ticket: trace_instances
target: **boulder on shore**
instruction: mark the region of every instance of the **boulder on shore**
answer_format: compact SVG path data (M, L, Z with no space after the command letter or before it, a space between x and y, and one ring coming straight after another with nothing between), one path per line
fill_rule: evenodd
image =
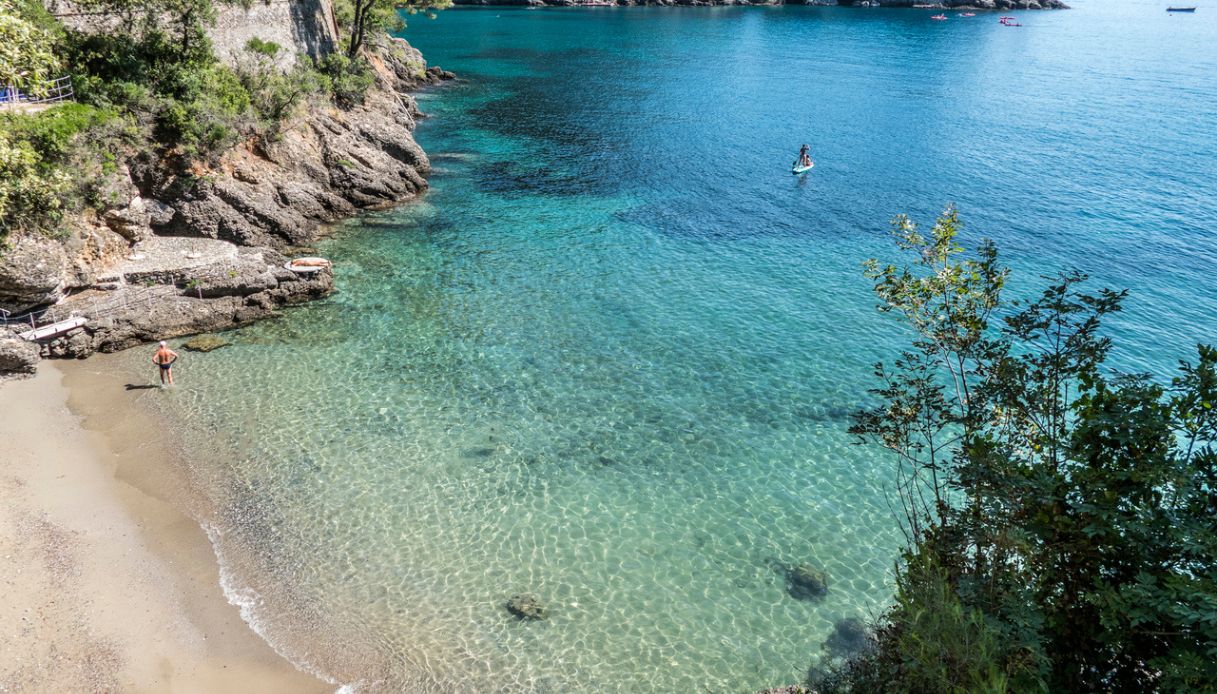
M534 620L540 620L545 619L547 615L547 611L540 601L535 595L528 593L514 595L507 601L506 606L509 612L521 619Z
M14 315L39 306L51 304L62 298L67 280L68 255L61 242L37 236L29 235L9 240L9 247L0 249L0 306Z
M824 597L828 591L828 580L825 572L809 564L800 564L787 570L787 590L792 597L802 600L812 600Z
M0 377L11 375L26 376L35 373L40 356L40 351L37 345L20 338L16 334L5 329L0 329Z

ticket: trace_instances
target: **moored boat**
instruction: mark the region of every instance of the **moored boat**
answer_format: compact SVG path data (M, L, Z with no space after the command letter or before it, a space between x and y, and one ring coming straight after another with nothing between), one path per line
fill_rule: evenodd
M1194 7L1168 7L1166 12L1193 13L1198 8Z

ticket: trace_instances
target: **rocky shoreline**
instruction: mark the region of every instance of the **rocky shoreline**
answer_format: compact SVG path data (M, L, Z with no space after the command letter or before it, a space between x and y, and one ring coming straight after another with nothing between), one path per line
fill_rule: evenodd
M40 358L84 358L97 351L111 352L154 340L239 327L274 314L278 308L327 296L334 287L330 268L302 275L285 267L289 258L324 233L325 225L360 213L404 202L425 191L431 163L411 135L421 114L410 92L455 77L439 68L427 68L421 54L399 38L380 42L371 57L377 80L362 104L346 111L328 104L312 106L271 141L248 141L234 147L206 168L144 153L126 160L104 183L106 206L66 220L66 239L29 235L15 239L0 257L0 308L10 320L0 328L0 373L31 374ZM40 326L74 317L88 319L84 325L35 344L18 337L32 313Z
M931 2L924 0L453 0L455 5L486 6L496 5L507 6L542 6L565 7L606 6L767 6L785 5L832 6L867 8L875 7L892 8L982 10L1018 10L1069 9L1068 5L1060 0L942 0Z

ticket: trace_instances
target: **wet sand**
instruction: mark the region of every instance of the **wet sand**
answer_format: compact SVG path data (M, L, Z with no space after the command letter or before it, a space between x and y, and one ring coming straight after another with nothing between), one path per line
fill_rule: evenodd
M202 692L329 692L335 687L299 670L279 655L249 627L221 590L218 564L204 530L183 509L189 508L189 487L175 476L171 449L157 422L142 420L128 401L150 393L101 376L95 361L67 364L44 362L33 379L0 383L0 594L0 692L49 691Z

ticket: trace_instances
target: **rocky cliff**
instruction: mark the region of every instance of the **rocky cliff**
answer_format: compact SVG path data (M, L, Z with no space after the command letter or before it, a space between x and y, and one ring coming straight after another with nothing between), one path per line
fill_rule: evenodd
M304 275L285 269L286 254L316 239L325 224L370 209L406 201L426 189L430 163L411 135L420 113L409 91L453 76L435 68L427 70L421 55L401 39L384 39L371 57L377 81L362 104L347 110L316 102L288 123L276 139L243 142L206 166L146 152L126 159L104 183L103 206L67 219L61 239L30 234L9 239L9 247L0 253L0 307L9 317L35 311L41 324L77 315L89 319L86 325L39 344L41 357L85 357L95 351L113 351L151 340L236 327L267 316L278 307L324 296L333 289L330 269ZM11 331L0 334L0 372L28 370L31 350L16 343Z

